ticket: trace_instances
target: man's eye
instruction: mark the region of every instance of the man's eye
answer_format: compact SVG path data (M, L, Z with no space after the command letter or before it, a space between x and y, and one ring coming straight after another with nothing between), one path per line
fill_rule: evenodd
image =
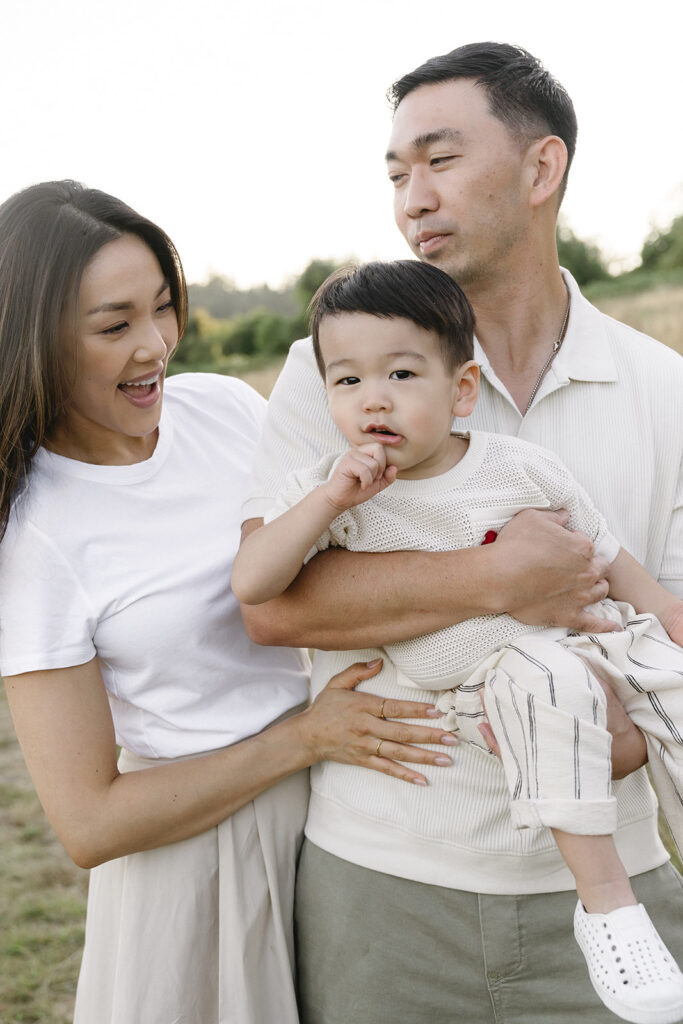
M430 160L430 166L438 166L448 162L454 159L454 155L449 155L445 156L432 157Z
M395 370L390 375L390 379L401 380L406 380L416 375L413 372L408 370Z
M389 175L389 179L392 184L397 188L404 180L407 177L405 173L395 173Z

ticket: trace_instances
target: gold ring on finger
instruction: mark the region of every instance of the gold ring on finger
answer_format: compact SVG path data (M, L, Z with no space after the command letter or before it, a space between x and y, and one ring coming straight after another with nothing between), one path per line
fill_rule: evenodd
M378 718L383 719L385 719L384 709L386 701L387 698L384 698L381 703Z
M380 739L377 745L375 756L380 757L382 757L381 750L382 745L384 741Z

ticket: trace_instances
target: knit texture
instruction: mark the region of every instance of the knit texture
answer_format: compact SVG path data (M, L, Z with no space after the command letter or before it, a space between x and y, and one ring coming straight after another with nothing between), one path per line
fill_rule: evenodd
M489 529L499 531L514 514L526 508L543 509L566 508L570 514L569 528L584 531L610 561L616 556L620 544L609 534L604 518L558 458L549 451L505 435L471 432L468 449L463 459L447 473L422 480L398 480L375 497L340 514L316 544L320 551L331 545L361 551L427 550L444 551L480 545ZM505 614L476 617L424 636L390 645L386 648L394 663L414 685L433 690L454 686L479 661L495 649L537 629ZM313 468L293 473L265 519L270 520L287 509L328 478L337 459L329 455Z

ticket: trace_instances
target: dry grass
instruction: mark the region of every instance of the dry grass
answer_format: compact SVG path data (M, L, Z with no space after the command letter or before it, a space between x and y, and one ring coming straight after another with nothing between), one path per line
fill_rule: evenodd
M5 1024L67 1024L71 1019L83 938L87 874L72 863L54 836L36 797L13 733L4 690L0 688L0 880L0 1021Z
M286 359L281 358L265 367L257 370L249 370L237 375L245 381L266 398L268 398Z
M595 299L595 304L605 313L663 342L683 355L683 287L662 285L644 292Z

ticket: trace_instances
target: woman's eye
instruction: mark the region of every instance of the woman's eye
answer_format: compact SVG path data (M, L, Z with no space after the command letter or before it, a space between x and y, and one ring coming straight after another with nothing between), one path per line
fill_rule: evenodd
M410 378L414 376L414 372L407 370L395 370L390 375L390 379L401 380L405 380Z
M157 308L157 313L163 313L168 311L174 309L174 304L173 300L169 300Z
M101 333L107 335L115 335L122 332L128 325L127 322L121 322L108 328L103 330Z

